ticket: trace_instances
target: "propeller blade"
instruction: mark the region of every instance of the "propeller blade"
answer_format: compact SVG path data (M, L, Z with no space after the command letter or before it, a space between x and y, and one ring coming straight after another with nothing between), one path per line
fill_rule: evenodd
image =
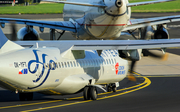
M166 53L163 55L161 55L153 53L146 49L143 49L143 52L147 55L155 58L160 59L164 61L166 61L168 58L168 53Z
M133 72L136 62L138 61L131 61L130 74L128 76L128 80L132 81L136 81L136 79L134 75L133 76Z
M17 32L16 28L16 24L13 22L11 22L11 33L12 31L11 39L12 41L16 41L17 39L17 33L15 32Z

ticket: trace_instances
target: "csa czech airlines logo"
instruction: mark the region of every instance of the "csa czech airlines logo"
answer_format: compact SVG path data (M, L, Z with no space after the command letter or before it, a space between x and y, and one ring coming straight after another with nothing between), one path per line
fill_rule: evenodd
M116 63L115 68L116 76L118 73L119 63Z
M119 63L116 63L115 68L116 75L124 75L126 70L124 70L124 66L119 66Z
M28 74L28 69L26 67L25 69L21 69L19 70L19 74Z

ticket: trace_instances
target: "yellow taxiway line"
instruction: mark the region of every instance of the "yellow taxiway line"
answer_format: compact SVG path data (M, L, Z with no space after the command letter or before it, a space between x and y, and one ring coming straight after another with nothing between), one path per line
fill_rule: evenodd
M117 94L104 97L101 98L97 98L97 100L100 100L114 97L130 93L144 88L150 85L151 83L151 81L146 77L142 77L146 80L144 82L135 86L133 86L131 87L118 90L116 91L120 91L128 90L124 92ZM55 108L67 106L78 104L87 103L85 102L90 102L93 100L85 100L87 101L82 101L70 103L58 105L46 107L34 109L22 111L20 112L29 112L43 110ZM127 89L131 89L133 90L129 90ZM103 93L99 94L102 95L102 94ZM132 88L136 88L134 89ZM110 93L109 91L108 93Z
M142 77L146 80L144 82L134 86L130 87L117 90L117 92L124 91L126 91L121 93L120 93L104 97L100 98L97 98L97 100L100 100L110 98L117 96L123 95L129 93L142 89L150 85L151 83L151 81L146 77ZM22 111L20 112L28 112L42 110L55 108L60 107L67 106L71 105L84 103L92 101L93 100L85 100L87 101L82 101L70 103L58 105L52 106L41 108L28 110ZM26 104L16 105L8 106L0 107L0 109L6 109L15 107L19 107L28 106L42 104L53 103L63 101L65 100L54 100L52 101L41 102L33 103ZM84 98L82 96L80 97L69 98L66 100L71 100ZM105 92L107 93L101 93L97 95L102 95L111 93L113 92ZM140 74L133 72L137 75L141 75Z

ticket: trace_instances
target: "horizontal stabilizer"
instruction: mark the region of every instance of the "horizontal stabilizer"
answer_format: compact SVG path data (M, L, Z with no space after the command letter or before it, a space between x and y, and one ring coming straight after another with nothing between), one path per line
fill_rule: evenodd
M19 45L7 39L7 38L2 31L1 27L0 30L0 54L3 53L16 50L23 49L25 48L23 47L22 47Z
M74 2L63 1L59 1L45 0L41 1L44 2L48 2L59 3L66 4L79 5L86 6L99 7L106 7L106 5L104 4L95 4L93 3L94 4L90 3Z
M173 0L159 0L157 1L153 1L141 2L131 3L127 4L127 7L131 7L136 6L145 5L159 3L166 2L175 1Z

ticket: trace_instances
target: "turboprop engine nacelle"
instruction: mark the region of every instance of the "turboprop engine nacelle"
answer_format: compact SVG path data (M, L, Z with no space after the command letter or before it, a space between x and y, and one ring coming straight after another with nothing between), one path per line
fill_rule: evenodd
M17 34L17 39L20 40L40 40L40 37L38 32L33 28L24 27L20 29Z

